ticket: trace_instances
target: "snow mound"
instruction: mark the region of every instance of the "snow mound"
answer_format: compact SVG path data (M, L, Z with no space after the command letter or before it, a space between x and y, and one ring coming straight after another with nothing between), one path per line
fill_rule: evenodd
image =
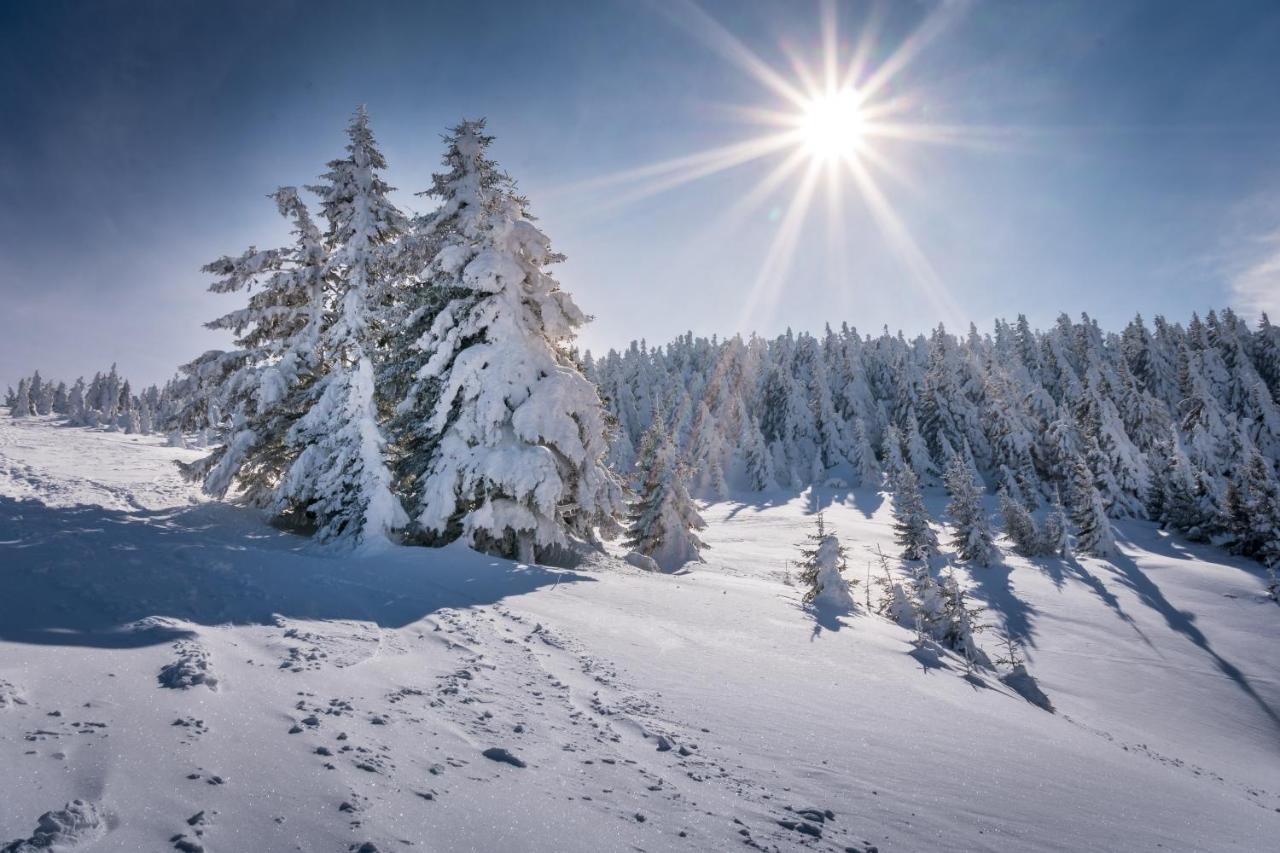
M660 567L654 559L646 555L634 551L628 553L624 558L627 563L633 566L649 572L661 572Z
M61 810L47 812L39 817L35 831L29 838L12 841L0 849L0 853L31 853L41 851L69 849L101 838L107 832L106 817L94 803L77 799L70 802Z
M208 651L202 645L184 640L174 644L174 648L178 656L176 660L164 666L157 677L161 687L173 689L188 689L202 683L211 690L217 690L218 679L214 672Z
M26 701L19 689L13 684L3 679L0 679L0 709L10 708L19 705L25 705Z

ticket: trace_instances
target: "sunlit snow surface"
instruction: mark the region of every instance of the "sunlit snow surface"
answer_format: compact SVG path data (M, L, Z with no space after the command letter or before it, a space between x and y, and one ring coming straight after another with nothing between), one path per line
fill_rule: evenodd
M396 549L380 556L339 556L266 526L254 512L201 500L171 463L197 454L163 447L157 439L63 427L47 419L11 420L0 409L0 844L46 836L72 850L342 851L365 850L785 850L1273 850L1280 824L1280 607L1265 599L1261 569L1128 521L1117 528L1123 556L1113 564L1087 559L959 571L993 627L979 638L993 658L1005 625L1026 643L1030 671L1057 710L1051 714L1027 702L988 673L969 680L955 657L928 668L912 655L911 633L865 612L865 569L875 543L893 554L885 500L867 490L721 503L706 509L707 562L682 575L652 575L605 557L572 571L518 566L463 550ZM849 551L856 614L813 617L783 576L819 505Z

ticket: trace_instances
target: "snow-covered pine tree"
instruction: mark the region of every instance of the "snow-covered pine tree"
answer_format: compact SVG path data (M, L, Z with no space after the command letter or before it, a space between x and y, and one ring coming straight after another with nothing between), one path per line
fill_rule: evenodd
M743 435L741 441L742 455L749 488L753 491L765 491L776 487L773 470L773 460L758 426L753 420L743 424Z
M803 603L814 607L847 613L854 609L854 602L851 591L851 584L856 584L857 580L847 580L842 574L847 566L846 549L842 547L834 530L829 530L825 524L823 516L819 511L815 521L815 532L808 535L806 544L801 545L800 575L799 580L804 589Z
M872 445L865 420L859 417L854 419L852 429L852 445L851 460L857 479L857 484L869 488L879 488L884 476Z
M48 414L48 410L45 407L45 398L46 384L41 376L40 372L36 370L30 380L28 391L31 413L41 415Z
M883 450L882 456L886 472L891 482L896 479L897 475L907 464L902 451L902 434L895 426L889 425L884 431L882 440Z
M978 645L975 636L983 628L975 620L982 611L982 607L970 607L966 600L966 593L955 577L955 571L950 569L940 588L941 606L935 621L934 630L936 638L947 647L962 654L969 669L980 666L990 666L990 661Z
M1055 486L1050 507L1044 521L1041 532L1039 553L1046 556L1059 557L1070 557L1069 535L1067 517L1061 501L1059 489Z
M952 544L961 560L984 566L989 565L997 556L988 520L982 504L980 488L963 455L954 453L945 473L945 483L951 497L947 510L953 525Z
M1280 554L1280 486L1270 466L1255 446L1249 444L1240 452L1247 461L1244 468L1229 486L1225 503L1227 533L1231 536L1229 546L1233 552L1257 559L1266 564L1272 563Z
M1270 323L1251 333L1228 310L1187 327L1156 317L1149 335L1137 319L1120 335L1105 334L1086 316L1076 324L1064 316L1047 333L997 320L994 339L972 333L960 339L940 331L911 340L888 331L865 339L845 324L818 337L789 333L768 341L754 337L731 358L725 343L683 335L665 347L634 346L599 359L600 377L631 449L639 442L650 398L706 400L715 418L730 417L711 389L726 388L718 365L733 362L732 428L723 430L730 455L740 464L751 441L747 421L761 427L778 482L784 487L801 488L814 474L815 440L822 428L798 409L813 403L815 354L820 355L835 409L846 425L846 458L858 472L856 421L861 420L888 468L900 467L905 443L901 434L914 410L935 463L945 463L968 442L981 480L1023 494L1029 510L1056 487L1069 499L1072 466L1077 455L1088 461L1109 512L1119 516L1148 514L1194 538L1215 539L1223 533L1227 481L1244 469L1230 435L1242 426L1272 468L1280 471L1280 416L1273 391L1280 334ZM1185 493L1183 522L1169 522L1162 498L1171 490ZM1197 459L1178 473L1165 437L1176 431L1179 447ZM1185 394L1179 387L1179 366L1193 363L1201 378L1184 377ZM635 454L620 443L622 456L611 456L626 467Z
M930 524L929 518L915 473L909 466L903 466L893 481L892 509L894 520L895 542L903 548L903 558L907 560L928 560L938 554L938 539Z
M387 540L391 532L405 526L409 518L391 487L391 473L386 463L374 387L374 360L382 333L380 314L391 297L391 284L384 248L404 231L405 219L387 197L391 189L378 174L387 166L371 132L366 111L361 106L348 127L347 156L330 161L322 184L309 188L320 197L327 222L325 276L333 291L333 316L319 336L326 371L309 391L307 411L289 427L284 442L293 459L276 493L276 511L302 510L314 520L318 537L323 541L340 540L368 544Z
M10 415L15 418L28 417L32 415L32 407L30 395L31 385L31 380L27 378L23 378L19 380L14 403L10 411Z
M905 430L903 434L904 454L905 459L912 469L921 484L928 485L935 483L938 476L938 470L927 445L920 431L914 410L909 410Z
M326 286L331 276L322 236L294 187L281 187L271 195L280 214L291 222L295 241L292 247L260 251L252 247L235 258L225 256L205 266L203 271L220 277L209 288L214 293L249 291L248 305L207 324L208 328L228 330L237 336L236 367L227 376L218 394L223 407L234 414L230 435L208 457L183 469L193 478L201 478L205 493L221 498L234 482L252 505L271 505L284 472L296 459L296 452L286 441L290 429L307 408L308 393L322 367L321 337L327 314Z
M67 408L67 414L71 422L75 424L83 424L85 417L85 396L86 384L83 377L78 377L68 393Z
M706 546L695 534L706 527L687 490L688 470L677 461L674 444L665 428L657 421L645 434L642 440L641 461L644 465L639 496L628 512L628 525L623 542L629 548L652 559L663 571L675 571L690 561L701 561L700 551Z
M1039 553L1041 542L1041 534L1033 517L1022 502L1006 488L1002 487L999 492L999 502L1004 531L1012 543L1016 552L1025 557L1035 556Z
M438 217L454 220L430 265L430 286L458 293L439 312L417 345L430 356L417 377L439 389L408 405L418 410L434 438L423 478L422 499L415 508L417 523L430 534L446 540L461 537L480 549L530 561L568 544L570 536L594 542L597 531L611 535L623 506L623 487L603 463L607 448L607 419L596 387L582 375L566 350L577 328L588 319L544 268L562 259L527 215L527 202L486 154L493 137L486 134L483 121L466 121L452 129L444 162L448 171L436 176L432 193L443 201Z
M1071 488L1071 519L1076 528L1076 550L1102 558L1112 556L1115 552L1115 544L1110 521L1089 467L1082 458L1077 457L1072 467Z

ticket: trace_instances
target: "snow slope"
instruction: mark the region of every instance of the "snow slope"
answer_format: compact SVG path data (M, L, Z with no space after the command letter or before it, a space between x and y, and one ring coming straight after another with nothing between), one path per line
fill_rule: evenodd
M911 633L863 611L864 585L854 588L859 614L814 619L783 575L819 506L850 550L851 575L862 580L871 548L892 549L886 500L866 490L709 506L706 561L682 576L652 575L607 557L571 571L511 564L461 549L394 549L375 556L335 554L267 526L251 511L205 501L178 477L172 460L195 456L148 438L62 427L47 419L11 420L0 413L0 849L241 851L868 849L884 851L1271 850L1280 831L1280 608L1264 598L1261 570L1132 522L1118 527L1123 557L1113 563L1009 560L1003 567L960 571L994 627L981 639L991 653L1005 624L1027 643L1031 671L1057 711L1040 710L988 675L968 680L954 657L931 665L912 655Z

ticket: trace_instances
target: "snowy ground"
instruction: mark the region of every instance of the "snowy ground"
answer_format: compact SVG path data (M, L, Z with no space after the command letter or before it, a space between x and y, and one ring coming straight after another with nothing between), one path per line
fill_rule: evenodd
M886 502L870 492L808 494L790 501L719 504L707 510L709 562L681 576L651 576L609 559L572 571L519 566L461 550L398 549L378 557L335 556L266 526L253 512L204 501L178 477L171 460L195 456L145 438L8 419L0 409L0 839L1 849L238 851L791 849L880 851L1274 850L1280 821L1280 609L1264 598L1260 569L1134 523L1120 526L1124 557L1114 563L1010 560L1005 567L963 572L987 610L989 651L1006 625L1027 643L1032 671L1057 713L1037 709L991 676L968 680L954 659L929 668L912 656L911 633L866 613L818 622L803 611L783 572L819 504L847 543L858 578L876 542L891 553Z

